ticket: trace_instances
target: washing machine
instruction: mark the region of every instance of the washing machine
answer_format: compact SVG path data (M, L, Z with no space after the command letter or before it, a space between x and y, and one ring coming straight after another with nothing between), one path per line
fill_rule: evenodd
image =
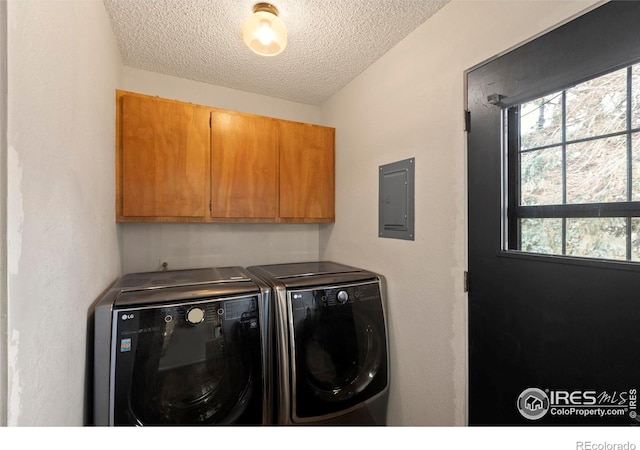
M276 348L274 365L277 395L277 423L283 425L386 425L389 379L389 361L385 309L385 285L383 276L365 270L329 261L299 263L253 266L246 269L270 285L274 293Z
M255 280L242 266L127 274L118 279L99 301L95 307L94 364L94 421L96 425L122 426L171 425L263 425L272 423L273 413L269 324L271 290L263 281Z

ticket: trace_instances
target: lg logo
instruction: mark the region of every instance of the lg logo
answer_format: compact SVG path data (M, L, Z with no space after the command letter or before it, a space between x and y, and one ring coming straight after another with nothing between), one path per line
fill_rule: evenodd
M129 314L124 314L121 316L121 320L126 320L133 319L135 317L133 313Z

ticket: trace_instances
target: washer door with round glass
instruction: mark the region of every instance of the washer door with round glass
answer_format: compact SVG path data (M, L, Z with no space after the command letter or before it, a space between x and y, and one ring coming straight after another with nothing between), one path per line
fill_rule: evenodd
M292 340L291 345L293 360L292 382L293 386L292 400L293 420L301 422L333 417L355 408L360 404L382 392L387 385L387 354L384 318L379 283L372 283L294 291L289 292L289 309Z
M114 310L113 375L115 379L113 423L117 425L177 425L258 424L262 423L262 385L261 352L257 296L228 299L212 299L194 302L170 304Z

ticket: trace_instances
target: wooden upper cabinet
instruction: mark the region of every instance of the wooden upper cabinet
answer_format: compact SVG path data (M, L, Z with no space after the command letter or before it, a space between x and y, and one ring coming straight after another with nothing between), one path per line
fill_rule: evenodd
M117 178L119 203L116 207L119 220L203 220L207 219L210 194L210 161L209 110L196 105L118 91L117 98L120 111L117 127L118 142L117 151Z
M275 221L277 213L277 121L271 118L222 110L212 110L211 140L212 144L211 154L212 162L212 201L211 214L214 219L262 219Z
M331 128L220 109L116 90L116 219L123 222L334 222L334 148L335 130Z
M281 221L324 222L333 222L335 217L334 209L335 183L335 129L316 125L287 121L279 121L280 167L279 192L279 215Z

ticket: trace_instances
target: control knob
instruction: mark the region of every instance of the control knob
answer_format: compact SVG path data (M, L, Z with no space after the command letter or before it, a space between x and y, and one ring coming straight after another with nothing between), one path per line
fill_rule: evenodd
M194 307L194 308L189 309L186 315L186 319L189 323L193 324L197 324L201 323L204 319L204 310L198 307Z
M347 302L349 298L349 296L347 292L343 290L337 293L337 301L341 304L343 304Z

